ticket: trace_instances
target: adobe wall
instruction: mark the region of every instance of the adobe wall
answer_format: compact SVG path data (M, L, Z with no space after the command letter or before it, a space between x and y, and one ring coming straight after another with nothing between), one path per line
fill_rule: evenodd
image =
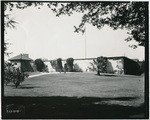
M74 64L76 64L81 68L83 72L91 72L95 70L92 70L93 66L91 65L92 63L97 70L97 67L94 63L92 59L90 60L74 60ZM90 68L91 68L91 69L90 70Z
M47 65L49 73L50 72L55 72L55 69L52 67L50 62L44 62L45 65Z
M107 73L116 74L137 74L139 69L138 65L137 64L137 63L132 60L125 57L110 57L112 58L108 58L107 61L107 67L106 69ZM86 59L74 59L74 65L76 64L81 68L83 72L96 72L97 70L97 65L93 63L95 62L92 60L97 58L88 58ZM53 69L50 63L51 62L45 62L49 69L49 72L55 72L55 69ZM64 64L66 63L66 60L62 60L62 65L64 68Z
M121 59L108 59L107 66L107 73L118 74L124 74L124 71L123 58L119 58ZM97 66L98 65L94 64L93 59L97 59L95 58L92 58L88 59L74 59L74 65L76 64L81 68L83 72L96 72L97 70ZM43 62L48 66L49 72L55 72L55 69L53 69L50 63L51 62ZM66 63L66 60L62 60L62 65L64 68L64 64Z
M138 63L130 59L126 58L124 60L124 68L125 74L134 75L140 75L141 74L140 67Z
M108 59L107 62L107 67L106 70L107 68L107 73L120 74L124 74L124 63L123 58L119 59Z

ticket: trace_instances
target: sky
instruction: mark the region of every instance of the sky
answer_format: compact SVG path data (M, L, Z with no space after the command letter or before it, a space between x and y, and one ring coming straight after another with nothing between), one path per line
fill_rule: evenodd
M74 26L77 26L81 23L82 13L75 13L71 16L63 15L65 16L56 17L54 13L46 6L42 6L39 10L38 7L29 7L23 10L18 9L14 9L12 12L6 11L6 14L10 14L10 15L17 23L15 29L11 29L7 28L7 34L5 34L5 40L11 44L8 48L7 52L13 52L9 57L5 57L6 60L21 53L29 54L29 57L34 60L38 58L45 58L50 60L60 58L65 59L70 57L77 58L95 58L101 56L111 57L118 56L125 56L129 58L134 59L144 60L144 54L145 56L144 47L139 47L135 49L128 46L133 44L135 41L130 42L126 42L124 39L128 37L127 31L123 30L114 30L106 25L100 30L90 24L86 24L86 34L78 33L74 33ZM86 56L85 53L85 47L86 49ZM86 39L86 45L84 44Z

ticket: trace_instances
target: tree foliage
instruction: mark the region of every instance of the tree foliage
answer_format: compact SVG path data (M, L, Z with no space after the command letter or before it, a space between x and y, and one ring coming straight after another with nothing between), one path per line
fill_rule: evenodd
M66 62L64 65L64 72L65 74L68 70L68 67Z
M106 69L107 65L107 58L102 56L101 57L97 57L96 62L97 60L97 70L98 68L97 74L100 75L100 71L102 73L106 73L107 71Z
M63 59L59 58L56 60L51 60L50 63L53 69L55 69L56 72L62 72L63 71L62 60Z
M61 7L56 10L55 10L57 14L56 16L65 15L69 15L69 16L75 12L80 12L84 13L82 19L82 20L78 27L75 27L75 32L79 32L80 31L84 32L86 22L87 23L92 24L92 25L98 27L96 28L100 29L105 25L107 25L114 29L114 30L119 29L124 29L128 30L129 37L125 40L127 41L136 40L139 44L141 46L145 46L145 41L146 37L145 33L146 29L146 20L148 15L147 12L147 8L148 4L145 2L70 2L72 3L61 4ZM136 47L135 44L134 47Z
M34 62L38 71L41 72L45 72L46 66L42 60L43 59L36 59Z
M63 70L62 64L62 60L63 59L59 58L57 60L57 68L59 72L62 72Z
M68 58L66 61L68 69L68 72L73 72L73 65L74 59L72 58Z
M94 62L90 62L90 66L88 68L89 70L95 72L93 71L97 71L97 67L98 63L94 58L93 61Z
M4 82L7 86L8 83L14 83L16 87L17 88L20 84L21 83L25 80L25 78L29 76L28 74L20 71L19 68L14 67L14 64L6 62L5 61L4 68Z
M35 7L39 5L43 5L43 3L39 2L4 2L3 6L4 4L4 31L6 35L7 33L7 28L13 29L16 28L16 24L17 24L16 20L13 18L11 18L11 14L7 14L6 10L7 11L11 11L15 8L20 9L24 9L30 6L35 6ZM9 44L10 43L4 42L4 54L6 55L10 55L11 53L6 52L7 48Z
M100 29L106 25L107 25L114 29L115 30L120 29L124 29L128 30L129 37L124 40L129 41L133 40L137 41L139 46L145 46L146 38L147 40L146 33L146 25L148 24L147 20L148 14L147 15L148 7L148 2L68 2L64 3L60 2L45 2L47 3L41 2L5 2L4 5L4 10L8 10L12 11L14 9L12 8L24 9L28 7L32 6L40 8L43 4L46 4L58 17L62 15L69 15L69 16L75 12L78 12L83 13L82 19L80 24L78 25L80 26L74 26L75 28L75 32L80 32L80 31L84 33L85 29L85 24L87 23L91 24L99 29ZM6 22L5 23L5 27L14 27L15 22L14 20L9 18L9 15L5 15L4 17L10 19ZM138 47L135 45L133 45L133 49L134 48Z

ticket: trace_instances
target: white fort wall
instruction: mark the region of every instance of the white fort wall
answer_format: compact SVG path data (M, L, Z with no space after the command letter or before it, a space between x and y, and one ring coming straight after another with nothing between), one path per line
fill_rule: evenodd
M123 59L121 58L119 59L108 59L107 66L106 71L107 69L107 73L122 74L124 74L124 68ZM83 72L89 72L93 71L88 68L93 68L93 65L92 67L91 63L93 64L95 69L97 69L97 66L94 64L93 59L96 59L94 58L92 59L76 59L74 60L74 64L76 64L81 68ZM55 72L55 69L53 69L50 62L44 62L48 67L49 72ZM64 64L67 62L64 60L62 60L62 65L64 68Z
M112 59L108 59L107 62L107 66L106 70L107 68L107 73L121 74L124 74L124 68L123 59L114 60Z
M55 72L55 68L54 70L53 67L52 67L50 62L44 62L45 65L47 65L49 73L50 72Z
M108 73L123 74L124 72L123 63L123 59L114 60L112 59L108 59L107 64L107 68L106 66L107 73ZM90 72L92 71L88 68L90 68L94 67L90 64L92 63L94 66L96 70L97 68L97 67L94 63L92 59L90 60L74 60L74 64L78 64L79 66L83 71L84 72Z
M83 72L89 72L92 71L88 68L93 66L91 66L91 63L93 63L93 60L74 60L74 64L76 64L81 68ZM96 64L95 67L97 67Z

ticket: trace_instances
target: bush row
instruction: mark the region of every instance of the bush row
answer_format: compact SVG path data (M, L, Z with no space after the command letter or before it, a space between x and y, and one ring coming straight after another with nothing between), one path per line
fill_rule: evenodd
M58 60L54 60L50 61L51 65L53 68L54 69L58 72L82 72L82 69L76 64L74 64L74 59L73 58L69 58L67 59L65 64L64 65L63 67L62 63L62 59L60 58L56 59Z

